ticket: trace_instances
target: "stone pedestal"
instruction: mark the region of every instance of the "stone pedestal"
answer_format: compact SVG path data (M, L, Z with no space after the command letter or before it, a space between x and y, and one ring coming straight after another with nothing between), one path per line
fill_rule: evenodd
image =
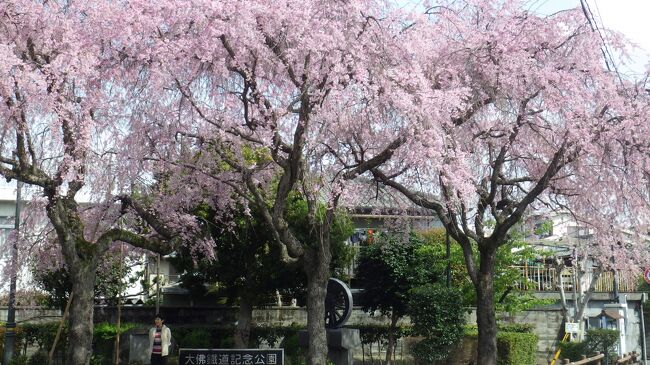
M328 350L328 358L336 365L353 365L353 350L361 345L359 329L341 328L339 329L326 329ZM299 331L298 334L299 345L306 349L309 345L309 337L307 331Z
M128 359L129 363L134 362L139 362L145 364L149 364L150 359L149 348L149 336L147 330L134 330L129 333L128 341L129 343L129 355Z

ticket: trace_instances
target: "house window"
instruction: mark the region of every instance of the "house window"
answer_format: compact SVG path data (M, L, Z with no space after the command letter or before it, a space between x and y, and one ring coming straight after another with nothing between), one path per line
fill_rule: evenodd
M9 229L9 230L14 229L14 225L13 220L14 222L13 215L12 217L4 216L0 216L0 229L6 230Z
M589 237L592 233L590 229L586 227L582 226L568 226L567 229L567 233L569 237L576 238L585 238Z

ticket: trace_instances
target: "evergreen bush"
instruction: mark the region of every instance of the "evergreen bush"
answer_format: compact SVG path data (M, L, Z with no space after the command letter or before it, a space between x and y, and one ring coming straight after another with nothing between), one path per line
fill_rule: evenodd
M614 349L619 339L619 332L615 330L605 329L591 329L586 331L585 340L582 342L570 342L560 343L561 355L562 359L568 359L572 361L580 360L581 356L584 355L588 357L592 355L596 352L600 352L606 355L606 360L615 357Z
M465 330L464 326L466 310L461 306L462 296L459 290L436 284L429 284L410 290L410 299L408 312L413 323L413 333L424 338L413 346L413 355L419 359L430 362L446 358L457 343L463 338Z
M537 343L538 339L536 335L530 333L518 332L497 332L497 347L498 365L536 365L536 359Z

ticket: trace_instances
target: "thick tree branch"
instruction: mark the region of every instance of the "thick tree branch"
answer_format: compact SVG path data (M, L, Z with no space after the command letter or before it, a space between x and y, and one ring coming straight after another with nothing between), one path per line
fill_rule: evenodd
M168 254L174 251L175 247L174 246L173 241L153 239L154 238L146 238L143 236L123 229L113 228L103 233L96 242L100 250L105 251L116 241L121 241L129 244L133 246L164 255Z
M566 155L566 141L555 153L552 159L547 167L545 172L540 178L535 185L517 204L513 212L500 224L496 226L490 238L495 242L503 242L509 229L515 224L520 221L529 205L549 186L551 180L572 158Z
M478 101L473 104L459 117L452 119L452 123L456 126L459 126L463 124L467 121L473 116L483 107L493 102L492 97L488 97Z
M289 228L288 224L284 219L283 215L277 216L273 215L269 209L264 198L250 175L246 174L244 177L245 182L255 201L256 206L260 211L265 221L272 230L272 233L275 239L274 241L278 244L281 251L281 257L284 262L291 263L300 259L304 254L304 250L300 242L293 234Z
M354 178L364 173L380 166L391 158L394 154L396 150L406 142L406 138L403 136L398 137L389 144L379 153L371 158L367 160L362 161L355 167L351 170L348 171L343 175L345 179L349 180Z
M137 214L141 218L152 228L160 235L168 240L174 239L175 235L155 214L127 195L122 195L116 198L126 207L131 207Z

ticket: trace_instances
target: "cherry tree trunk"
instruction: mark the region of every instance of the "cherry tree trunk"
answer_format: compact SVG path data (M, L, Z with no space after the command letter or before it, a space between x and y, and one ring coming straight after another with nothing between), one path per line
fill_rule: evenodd
M249 347L250 333L252 318L253 307L249 295L243 294L240 299L238 316L237 325L235 331L234 337L235 343L235 348L241 349Z
M74 295L70 308L69 321L69 332L67 353L66 356L67 360L66 364L73 365L89 365L92 354L93 324L94 300L94 287L96 275L96 266L85 262L72 265L77 267L69 267Z
M309 347L307 357L307 365L325 365L327 356L327 343L325 325L325 297L330 273L329 266L331 259L331 255L328 248L321 247L310 250L305 256L304 269L307 275L307 328L309 339ZM322 246L330 246L328 242Z
M496 250L487 250L482 250L480 254L480 268L478 274L478 280L475 285L475 289L477 294L477 307L478 343L478 351L477 364L486 365L497 365L497 332L496 317L494 307L494 285L493 275L496 257Z

